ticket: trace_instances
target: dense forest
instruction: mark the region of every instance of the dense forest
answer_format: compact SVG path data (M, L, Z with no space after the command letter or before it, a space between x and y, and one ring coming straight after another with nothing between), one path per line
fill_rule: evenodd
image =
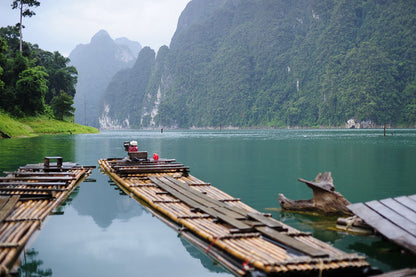
M130 127L150 127L158 126L183 127L234 126L238 127L331 126L344 126L348 119L353 118L358 121L366 121L370 127L387 123L393 126L414 127L416 122L416 5L411 1L342 0L338 1L326 0L249 0L194 0L189 3L179 19L178 27L169 47L162 47L155 58L151 49L144 48L133 68L119 72L106 89L100 112L115 121L130 123Z
M63 56L58 52L53 53L40 49L38 46L22 41L22 49L20 52L19 25L0 28L0 109L16 117L33 116L46 114L52 118L62 120L66 117L72 117L74 110L72 106L74 96L76 92L75 87L77 80L77 71L73 66L69 66L69 59Z

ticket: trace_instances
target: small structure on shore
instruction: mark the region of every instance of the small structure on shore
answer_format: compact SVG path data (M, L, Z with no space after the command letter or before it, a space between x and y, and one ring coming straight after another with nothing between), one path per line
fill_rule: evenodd
M309 181L299 178L298 181L302 182L312 189L313 193L313 198L308 200L293 200L289 199L282 194L280 194L278 199L282 209L288 210L314 212L326 214L352 215L351 211L346 207L351 203L345 199L341 193L335 191L335 187L332 180L331 172L326 172L322 175L320 172L316 177L314 181Z

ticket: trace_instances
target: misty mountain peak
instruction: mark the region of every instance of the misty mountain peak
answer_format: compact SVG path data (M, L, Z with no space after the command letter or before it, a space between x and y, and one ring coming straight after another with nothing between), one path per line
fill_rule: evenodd
M121 39L113 40L106 30L100 30L91 39L90 44L81 44L71 51L69 56L72 65L76 67L78 71L77 93L74 99L74 105L76 109L75 114L75 121L93 126L98 126L98 105L100 102L101 96L114 74L120 70L133 66L141 47L140 43L132 41L128 39Z
M108 32L104 30L99 30L91 39L91 43L93 44L100 43L100 44L104 42L112 42L113 44L113 41Z
M114 40L115 43L120 46L125 46L129 48L134 57L135 59L142 48L141 44L139 42L130 40L130 39L123 37L122 37Z

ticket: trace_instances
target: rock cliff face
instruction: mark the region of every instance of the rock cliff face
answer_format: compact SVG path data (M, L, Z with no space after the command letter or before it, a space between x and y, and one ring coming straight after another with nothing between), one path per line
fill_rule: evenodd
M141 50L133 67L118 72L110 82L103 95L100 113L100 129L116 129L129 126L136 127L141 126L145 116L152 114L148 113L144 109L145 103L151 106L158 105L157 98L152 103L152 95L146 94L151 78L154 73L155 61L155 52L147 46Z
M99 105L104 91L114 74L124 68L131 67L134 63L141 48L141 46L138 42L134 42L124 38L113 40L106 31L102 30L93 36L89 44L83 44L79 45L71 52L69 56L72 65L76 67L78 71L78 79L76 96L74 100L75 112L75 121L78 123L99 127Z
M373 122L374 121L368 120L359 121L352 118L347 121L345 125L345 128L350 129L363 129L378 128L382 126L380 125L378 125Z
M99 118L99 128L102 130L114 130L125 129L129 129L130 127L129 119L127 117L123 120L122 120L111 118L110 111L110 105L104 105L104 110Z

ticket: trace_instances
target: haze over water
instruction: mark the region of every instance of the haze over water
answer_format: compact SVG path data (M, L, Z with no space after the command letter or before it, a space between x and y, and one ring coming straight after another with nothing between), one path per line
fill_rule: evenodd
M94 135L42 136L31 138L0 140L0 171L12 171L25 164L42 162L44 156L62 156L65 161L77 162L83 165L96 165L99 158L124 157L123 141L132 139L139 140L139 149L148 151L150 155L155 152L162 158L173 158L190 167L192 175L219 188L262 212L271 212L275 218L303 231L310 232L316 237L346 252L355 252L367 256L369 263L386 271L413 266L416 258L401 253L394 245L374 236L357 236L330 230L335 224L336 218L320 217L280 211L277 199L279 192L292 199L310 199L313 192L306 186L296 180L300 177L311 181L320 172L331 171L336 189L353 203L416 193L415 171L416 165L416 130L388 130L387 137L383 137L383 130L230 130L166 131L162 133L155 131L131 131L109 131ZM48 217L41 230L27 249L26 263L36 260L44 262L38 268L44 271L52 270L53 276L232 276L154 217L135 200L120 192L107 176L95 169L89 179L96 182L83 182L57 214ZM29 257L31 249L35 254Z

